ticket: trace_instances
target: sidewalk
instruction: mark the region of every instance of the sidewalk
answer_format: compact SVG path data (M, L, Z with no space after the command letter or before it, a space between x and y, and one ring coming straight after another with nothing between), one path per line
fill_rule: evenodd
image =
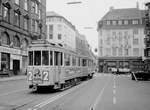
M0 82L9 81L21 80L25 80L26 79L26 75L19 75L17 76L5 77L0 77Z

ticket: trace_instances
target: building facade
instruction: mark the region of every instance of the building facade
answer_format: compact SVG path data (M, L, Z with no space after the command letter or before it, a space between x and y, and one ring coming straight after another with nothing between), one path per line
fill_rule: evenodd
M143 56L144 58L144 47L145 49L144 42L144 36L145 38L144 29L144 18L143 20L144 15L144 11L139 9L137 5L137 8L118 9L114 9L112 6L107 14L99 21L97 30L98 32L98 46L99 66L99 70L102 72L106 72L110 69L109 68L115 67L116 68L127 68L132 69L143 68L142 61Z
M89 45L85 36L81 34L77 31L76 34L76 42L75 40L76 44L76 51L78 54L87 55L89 50L91 50L90 45Z
M57 43L55 44L60 44L73 50L75 50L76 46L75 40L76 38L76 30L74 25L65 18L62 16L54 12L47 12L46 19L47 30L46 34L47 32L47 37L46 39L50 42Z
M146 8L145 15L145 69L148 71L150 71L150 2L149 2L145 4Z
M25 74L27 65L28 63L28 56L27 49L32 39L44 38L45 37L44 32L45 34L46 10L46 0L0 0L0 75L5 74L14 75L21 74Z

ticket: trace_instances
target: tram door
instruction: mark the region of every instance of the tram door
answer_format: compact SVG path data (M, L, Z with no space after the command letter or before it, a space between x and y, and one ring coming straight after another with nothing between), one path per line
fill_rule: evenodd
M55 79L57 82L60 81L61 68L62 54L63 53L55 51L54 53L55 67Z

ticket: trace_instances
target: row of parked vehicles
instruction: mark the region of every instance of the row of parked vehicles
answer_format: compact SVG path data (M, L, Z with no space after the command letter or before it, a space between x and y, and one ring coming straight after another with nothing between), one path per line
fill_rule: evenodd
M150 80L150 72L146 71L137 70L135 71L134 69L134 71L127 68L111 68L111 72L114 74L120 75L121 74L130 74L131 75L131 79L134 80Z

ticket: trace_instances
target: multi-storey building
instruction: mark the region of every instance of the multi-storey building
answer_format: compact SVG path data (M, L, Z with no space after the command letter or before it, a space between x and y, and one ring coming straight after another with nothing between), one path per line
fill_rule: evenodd
M145 4L146 8L145 15L145 36L146 34L145 39L145 69L148 71L150 71L150 2L149 2Z
M99 21L98 26L98 30L97 28L98 34L98 49L99 61L99 65L100 71L104 71L107 72L111 67L120 68L127 68L132 69L143 68L142 61L143 63L142 59L144 56L144 36L145 38L144 31L144 21L143 19L144 15L144 11L139 9L137 5L137 8L116 9L115 10L112 6L110 9L108 13Z
M87 41L85 36L81 34L77 31L76 32L76 42L75 40L76 44L76 52L83 55L87 55L89 50L90 48L91 50L90 46Z
M54 12L47 12L46 19L47 33L47 37L46 39L50 42L51 42L55 43L60 44L71 49L75 50L76 46L75 40L76 36L76 30L74 25L65 18L62 16Z
M15 74L24 74L26 70L28 60L27 59L28 54L27 53L27 48L30 43L32 39L44 38L46 18L46 0L0 0L0 74L6 74L4 73Z

